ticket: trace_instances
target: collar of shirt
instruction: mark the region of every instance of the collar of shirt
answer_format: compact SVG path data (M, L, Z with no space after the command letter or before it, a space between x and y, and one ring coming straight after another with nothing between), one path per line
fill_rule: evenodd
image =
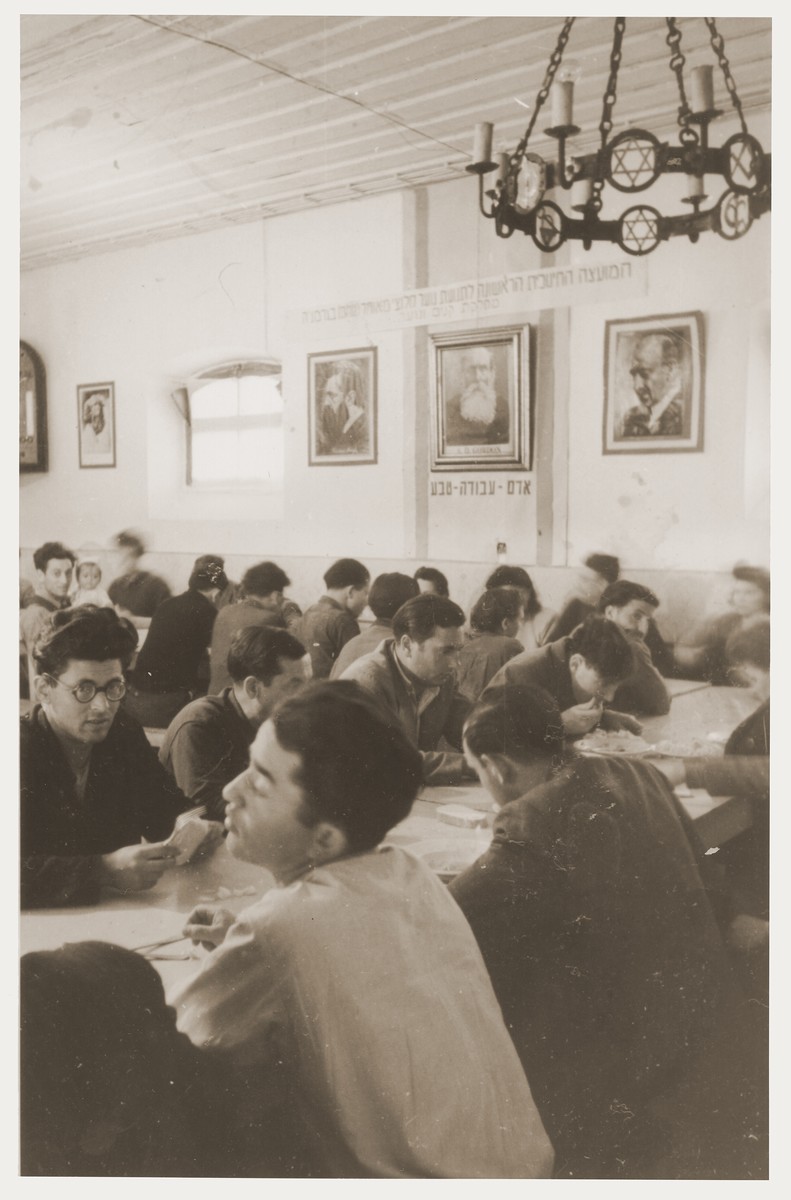
M440 693L440 686L428 684L421 680L406 668L401 661L393 643L392 656L396 668L404 681L409 693L415 704L419 716Z
M672 402L678 399L680 392L680 387L669 392L660 404L654 407L651 411L648 427L650 432L656 432L663 415Z

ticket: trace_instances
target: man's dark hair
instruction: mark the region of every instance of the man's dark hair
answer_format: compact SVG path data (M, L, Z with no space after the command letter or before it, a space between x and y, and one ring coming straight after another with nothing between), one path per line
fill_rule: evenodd
M279 745L302 759L297 778L305 793L304 811L299 817L307 827L326 819L345 833L351 851L358 852L376 847L389 830L407 817L423 780L422 759L398 723L388 719L359 685L350 680L312 683L277 705L271 717Z
M503 634L502 621L508 619L517 618L524 605L522 592L517 587L498 587L486 590L473 607L470 616L470 625L473 631L481 633Z
M60 610L51 614L33 648L33 658L40 673L58 675L70 660L101 662L117 659L126 670L138 643L138 634L131 622L118 616L114 609L87 605Z
M609 605L621 609L631 602L636 600L645 603L654 608L659 607L659 600L651 590L638 583L627 580L618 580L606 587L600 598L598 605L598 611L602 614Z
M768 616L732 634L726 643L725 656L730 666L736 666L745 663L754 665L763 670L770 670L770 622Z
M266 561L254 565L245 572L241 582L242 590L244 595L262 597L267 596L274 592L282 592L291 582L285 572L276 564L270 561Z
M222 592L227 586L228 580L224 570L224 560L221 556L209 555L204 555L196 559L188 583L188 588L192 590L207 591L216 586Z
M626 679L633 669L633 655L631 646L618 626L614 623L597 614L592 614L570 635L568 645L568 654L580 654L590 666L597 670L603 681L618 682Z
M768 571L763 568L744 565L738 565L733 568L732 574L735 579L753 584L763 591L766 601L766 608L768 613L770 604L770 575Z
M421 566L415 572L413 577L415 581L423 580L434 585L436 590L435 594L445 597L449 597L449 587L447 578L439 569L429 566Z
M76 562L76 555L60 542L47 542L35 550L33 558L35 568L44 573L50 560L69 560L73 566Z
M612 556L600 553L592 553L583 560L583 564L601 576L609 583L613 583L619 578L620 570L620 563L617 557Z
M416 580L400 572L382 573L375 578L371 586L368 599L368 605L376 617L381 620L390 620L398 609L408 600L418 595L420 590Z
M560 761L564 758L564 728L558 704L548 692L538 687L523 685L503 685L490 690L476 703L465 722L463 738L470 751L478 758L483 754L500 754L522 761L543 757Z
M302 659L306 653L304 646L293 636L284 630L266 626L247 626L238 631L232 639L227 658L227 670L234 682L239 683L249 676L254 676L268 687L281 671L280 660L284 659L293 661Z
M370 574L367 568L357 560L350 558L342 558L330 566L323 577L327 590L334 590L352 586L359 589L364 587L370 582Z
M126 530L117 534L114 539L116 546L120 548L131 552L138 558L142 557L146 551L146 547L140 536L132 530Z
M176 1027L174 1010L166 1004L162 981L152 964L135 952L103 941L68 943L58 949L26 953L20 962L21 1029L21 1102L23 1173L27 1173L23 1157L29 1154L30 1174L40 1174L42 1160L49 1165L43 1174L68 1174L69 1162L84 1131L126 1102L125 1114L137 1122L150 1110L154 1115L172 1099L174 1079L191 1058Z
M495 569L486 580L485 587L488 590L505 587L516 587L523 592L525 600L525 616L530 618L536 615L542 609L535 588L527 571L521 567L502 564Z
M436 629L462 628L465 622L465 614L459 605L447 598L428 593L423 593L406 602L395 614L393 620L393 633L396 643L405 634L420 644L433 636Z

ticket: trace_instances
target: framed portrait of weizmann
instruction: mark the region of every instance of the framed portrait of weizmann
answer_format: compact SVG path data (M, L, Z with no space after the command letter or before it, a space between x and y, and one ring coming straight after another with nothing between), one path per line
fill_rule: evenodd
M377 460L376 347L308 355L309 415L309 465L336 465L375 464Z
M606 321L605 340L603 450L605 454L698 451L703 449L703 392L704 368L703 318L699 311L629 320Z
M529 327L505 328L433 335L434 367L432 374L432 470L509 469L528 469L530 464L529 345Z
M80 468L112 467L116 466L115 451L114 383L97 383L77 386L77 405L79 452L79 464Z

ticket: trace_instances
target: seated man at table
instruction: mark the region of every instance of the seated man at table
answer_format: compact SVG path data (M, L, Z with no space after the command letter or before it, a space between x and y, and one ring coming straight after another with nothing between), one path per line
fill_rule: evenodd
M368 605L377 620L344 645L333 665L330 674L331 679L339 679L350 663L375 650L382 641L392 636L392 619L400 607L423 590L413 578L398 572L392 572L378 575L369 589Z
M646 715L664 715L670 710L670 697L663 679L653 662L651 652L645 640L659 601L653 592L641 584L626 580L619 580L607 586L599 600L598 611L621 629L632 647L633 671L618 687L613 700L614 707L622 711L640 713Z
M656 765L674 786L684 783L693 788L704 788L712 795L735 795L749 797L752 811L752 826L719 848L716 859L724 873L728 892L728 944L735 954L746 989L764 1004L768 1002L770 757L770 623L767 619L739 631L728 641L728 655L734 675L760 704L729 736L723 756L679 759L657 758Z
M687 835L690 822L663 776L649 764L612 756L581 757L567 746L559 707L547 692L531 687L507 686L490 690L469 715L464 732L465 753L499 810L490 849L449 886L472 927L564 1176L640 1178L673 1130L662 1126L652 1108L653 1100L686 1082L719 1019L739 1010L722 942ZM738 1097L711 1094L698 1152L705 1161L710 1133L720 1128L718 1109L738 1108ZM747 1132L736 1122L736 1140Z
M158 761L140 725L119 709L125 690L124 671L137 644L137 631L112 610L86 606L53 613L33 650L38 672L33 684L38 703L21 721L21 884L23 908L95 904L106 886L123 892L145 889L155 884L179 851L161 842L172 832L176 816L190 804Z
M463 644L462 628L465 622L463 610L450 599L424 593L406 602L395 614L391 638L384 640L377 649L352 663L342 677L356 681L371 695L382 711L400 723L410 740L422 753L425 782L431 785L453 784L471 776L461 752L461 731L471 703L457 691L456 681L459 653ZM456 750L437 749L442 739Z
M558 704L567 738L581 736L597 726L606 729L625 729L638 734L642 727L632 716L605 707L614 697L619 685L628 678L633 668L632 648L617 625L601 616L591 615L569 635L551 643L534 652L525 652L507 662L496 674L486 690L508 684L538 687L548 691Z
M210 1046L254 1073L262 1090L269 1084L275 1107L283 1109L282 1085L289 1080L306 1141L324 1177L435 1178L520 1178L549 1176L553 1156L469 926L439 879L419 860L397 847L379 845L389 830L407 817L423 778L419 755L397 724L387 720L355 684L341 681L312 684L280 704L255 735L248 770L226 788L228 847L233 855L269 869L279 885L238 916L200 907L187 918L186 934L213 949L196 976L170 994L181 1028L197 1046Z
M265 626L248 626L235 633L227 658L227 668L233 683L218 696L199 697L181 710L170 724L159 754L160 761L194 805L204 805L209 819L224 821L223 787L244 770L249 758L249 747L257 730L279 699L305 683L309 666L303 645L284 630Z
M233 684L227 669L227 660L231 642L235 634L241 629L249 626L287 628L287 622L284 616L285 601L283 591L290 583L289 577L276 563L267 561L256 564L245 572L241 584L244 598L237 603L224 606L217 614L213 627L210 651L211 665L208 692L214 696Z
M473 607L470 616L470 635L461 649L457 674L457 689L472 703L476 702L490 680L506 662L524 652L524 647L517 637L526 615L522 595L516 587L503 586L486 590Z
M368 601L370 577L367 567L355 559L343 558L332 564L324 574L326 592L318 601L307 609L295 633L303 643L311 657L312 673L315 679L329 678L332 667L345 644L361 633L357 618L362 613Z
M24 698L32 698L31 686L35 673L35 664L32 659L33 647L51 613L70 606L69 595L76 555L59 542L48 542L36 549L33 556L36 573L36 589L24 607L20 606L20 673L21 693Z

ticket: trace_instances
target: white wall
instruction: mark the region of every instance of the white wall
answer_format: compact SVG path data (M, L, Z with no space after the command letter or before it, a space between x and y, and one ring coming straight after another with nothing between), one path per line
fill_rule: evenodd
M143 529L156 552L190 556L210 549L236 558L299 558L306 582L319 576L321 563L345 553L371 559L494 564L496 540L507 541L509 560L567 567L593 548L617 553L627 569L727 570L735 559L768 562L768 355L770 217L764 216L741 242L729 244L709 232L694 247L677 238L640 262L646 289L606 300L575 294L566 308L487 314L450 325L381 331L362 320L340 328L294 323L294 310L371 299L409 289L559 265L610 263L625 256L616 248L565 248L550 259L519 233L503 242L477 213L474 181L469 179L412 192L383 196L98 256L28 273L21 280L21 336L41 353L47 369L51 455L49 473L22 477L21 542L27 549L55 537L75 546L100 545L124 525ZM534 452L531 472L464 473L464 478L530 482L530 495L475 498L431 495L431 484L454 477L428 472L431 332L521 323L532 327L534 391ZM244 352L282 357L286 411L286 485L281 503L259 494L197 496L184 485L184 427L170 397L173 377L214 360ZM705 330L704 448L701 453L603 456L601 442L604 328L607 319L695 310L703 313ZM307 354L349 348L375 344L378 355L379 462L374 466L307 467ZM76 386L106 379L116 382L117 468L78 469Z

